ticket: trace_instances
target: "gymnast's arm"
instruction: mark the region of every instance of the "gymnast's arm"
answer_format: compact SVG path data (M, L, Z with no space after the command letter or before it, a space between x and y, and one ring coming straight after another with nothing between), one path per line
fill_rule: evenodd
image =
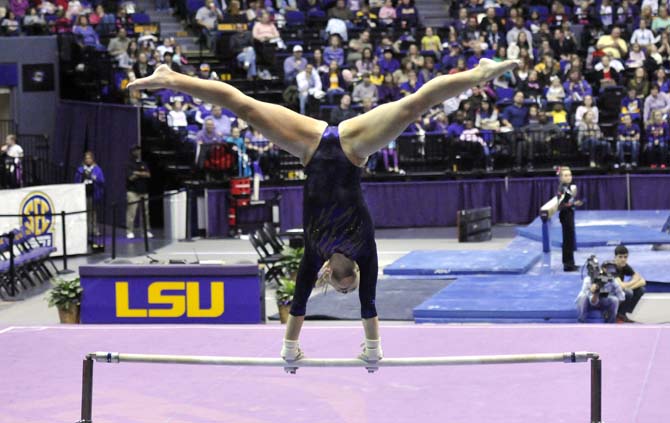
M362 321L365 332L366 339L375 340L379 340L379 325L375 303L376 299L376 288L378 273L378 259L375 245L369 255L364 259L358 261L360 271L359 298L361 306L361 313Z
M318 146L322 134L327 126L326 122L307 117L281 106L256 100L246 95L234 87L223 82L201 79L184 75L171 70L165 65L160 65L151 76L138 79L129 84L128 88L134 90L152 90L166 88L185 93L201 99L206 102L221 106L230 110L262 133L270 140L281 148L302 160L303 164L307 163Z
M315 284L319 270L323 263L321 260L317 259L316 255L311 252L306 247L297 275L295 291L291 306L290 314L285 333L285 339L296 341L298 340L306 312L306 305Z

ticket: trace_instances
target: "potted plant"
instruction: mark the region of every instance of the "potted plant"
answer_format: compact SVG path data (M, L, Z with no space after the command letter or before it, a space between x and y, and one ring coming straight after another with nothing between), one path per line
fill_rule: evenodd
M304 254L304 248L294 248L286 247L282 252L282 259L280 260L280 264L282 267L282 273L292 280L295 280L302 258Z
M76 278L71 280L57 280L54 286L47 296L47 300L50 307L57 307L61 323L67 323L74 324L79 323L81 298L83 290L80 284L80 278Z
M295 291L295 281L289 278L280 278L280 283L277 289L276 294L277 305L279 310L280 322L283 324L287 323L289 312Z

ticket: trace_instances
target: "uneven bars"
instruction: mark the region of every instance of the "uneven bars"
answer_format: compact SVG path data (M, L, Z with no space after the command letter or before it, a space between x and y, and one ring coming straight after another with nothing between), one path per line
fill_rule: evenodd
M152 363L202 365L297 368L308 367L363 367L367 368L392 367L449 366L497 364L511 364L553 362L576 363L598 358L598 354L591 352L576 352L512 355L455 356L443 357L386 358L374 363L358 359L327 358L323 359L310 358L289 362L279 358L258 358L236 357L147 354L131 354L112 352L97 352L86 355L87 357L98 362L109 363Z
M94 362L111 363L121 363L130 362L155 364L159 363L170 364L237 366L266 367L282 367L291 373L300 367L365 367L370 373L380 367L454 366L465 365L510 364L559 362L568 363L591 362L591 380L590 423L602 423L602 364L598 353L590 352L573 352L534 354L468 356L434 357L386 358L374 363L358 359L306 359L290 362L277 358L258 358L207 356L140 354L131 354L112 352L96 352L87 354L83 362L81 418L77 423L92 423L93 369Z

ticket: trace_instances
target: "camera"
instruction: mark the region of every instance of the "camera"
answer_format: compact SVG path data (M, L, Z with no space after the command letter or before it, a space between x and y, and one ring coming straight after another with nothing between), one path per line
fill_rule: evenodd
M595 284L598 288L596 292L599 293L600 297L606 297L609 295L609 291L606 287L608 282L613 282L617 271L615 263L610 261L607 261L600 265L596 256L592 254L586 261L585 265L587 273L591 280L592 284Z

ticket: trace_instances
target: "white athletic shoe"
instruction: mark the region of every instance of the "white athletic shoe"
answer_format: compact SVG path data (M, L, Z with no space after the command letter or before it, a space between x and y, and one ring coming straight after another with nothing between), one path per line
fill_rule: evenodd
M281 358L288 362L296 361L302 359L304 355L299 345L299 341L294 341L285 339L283 343L282 349L280 353Z
M154 234L153 236L152 232L148 231L147 233L147 237L150 239L154 238Z
M128 239L134 239L135 237L134 233L132 232L127 232L126 237Z
M375 363L383 358L383 352L380 339L374 340L366 339L361 345L363 352L357 357L360 359L371 363Z

